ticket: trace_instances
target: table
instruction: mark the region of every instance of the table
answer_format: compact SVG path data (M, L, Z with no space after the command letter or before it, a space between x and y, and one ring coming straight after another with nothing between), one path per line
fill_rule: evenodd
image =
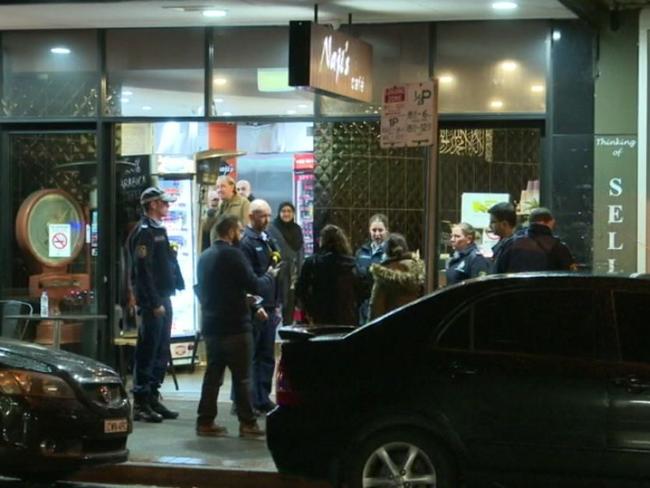
M54 326L54 336L52 345L54 349L60 349L61 331L61 326L65 320L76 321L105 320L109 317L108 316L99 314L64 314L44 316L36 314L10 314L3 317L10 319L20 319L30 321L45 321L49 320L53 322Z

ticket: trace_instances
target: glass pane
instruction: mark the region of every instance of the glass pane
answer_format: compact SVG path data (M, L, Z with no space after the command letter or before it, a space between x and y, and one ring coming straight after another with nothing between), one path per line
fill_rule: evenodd
M215 33L215 66L213 82L215 114L225 116L268 115L308 116L313 114L313 93L288 86L288 27L264 27L253 28L218 29Z
M372 104L346 101L326 96L322 96L322 114L327 115L367 115L378 114L380 110L383 88L398 83L406 83L423 81L428 79L429 62L428 57L428 24L409 24L407 29L404 24L384 24L380 25L352 25L352 34L373 46L373 81L374 91Z
M34 318L30 320L16 319L14 323L3 314L2 335L13 335L51 346L59 340L62 347L93 357L97 355L98 327L107 323L96 316L99 307L94 294L100 279L97 274L98 238L96 139L94 132L17 133L9 135L9 149L11 168L11 205L16 238L8 251L10 262L9 280L2 289L2 298L30 304L36 318L41 314L62 316L62 323ZM47 311L40 308L45 291L47 295ZM19 313L26 314L29 310L26 305Z
M37 117L60 116L87 117L96 115L98 95L98 52L96 31L30 31L8 32L2 34L2 97L0 101L0 116L17 117L33 116Z
M596 325L598 321L595 294L589 292L537 290L528 292L510 293L489 298L476 304L474 325L476 350L480 350L575 357L596 357Z
M615 293L616 320L618 327L622 359L625 361L642 362L650 363L650 331L648 328L648 319L650 312L650 297L646 294L622 293Z
M505 22L452 22L439 24L437 30L437 54L434 73L440 82L439 111L443 113L483 112L525 112L540 113L545 112L546 49L547 23L531 21L511 23Z
M119 116L201 116L204 112L204 43L202 30L184 29L132 29L107 31L107 62L108 78L107 101L107 115Z

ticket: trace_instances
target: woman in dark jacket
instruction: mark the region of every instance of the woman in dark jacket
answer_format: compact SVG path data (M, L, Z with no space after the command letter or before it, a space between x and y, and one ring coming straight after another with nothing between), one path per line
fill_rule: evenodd
M424 288L425 276L424 264L417 254L409 252L405 238L400 234L390 234L385 243L385 260L380 264L371 264L370 271L374 279L370 303L369 320L372 320L394 309L411 302L422 296Z
M452 230L450 242L455 252L449 260L446 269L447 285L458 283L464 280L488 274L490 266L489 261L482 254L475 243L476 231L469 223L459 223L452 226Z
M278 214L269 227L268 232L278 243L283 264L283 268L278 277L283 306L283 324L292 324L295 301L295 288L302 266L304 258L304 243L302 229L294 220L295 216L295 206L289 201L280 203L278 210Z
M354 260L348 240L342 229L334 225L325 225L320 234L320 240L319 251L305 260L296 288L296 296L310 324L345 325L357 325L360 284Z

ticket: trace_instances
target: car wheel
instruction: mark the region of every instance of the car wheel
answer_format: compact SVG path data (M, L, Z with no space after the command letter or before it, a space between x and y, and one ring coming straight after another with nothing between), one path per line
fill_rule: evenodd
M353 455L347 471L347 488L395 487L404 488L455 488L455 475L453 465L447 452L432 438L414 430L392 429L373 435L362 443Z

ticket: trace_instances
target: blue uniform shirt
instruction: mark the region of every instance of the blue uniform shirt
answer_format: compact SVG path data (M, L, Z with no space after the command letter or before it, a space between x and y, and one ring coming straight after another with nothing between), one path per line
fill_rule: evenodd
M446 274L447 278L447 284L453 284L468 279L487 274L490 268L490 264L487 258L482 255L476 244L472 243L462 251L456 251L447 264Z

